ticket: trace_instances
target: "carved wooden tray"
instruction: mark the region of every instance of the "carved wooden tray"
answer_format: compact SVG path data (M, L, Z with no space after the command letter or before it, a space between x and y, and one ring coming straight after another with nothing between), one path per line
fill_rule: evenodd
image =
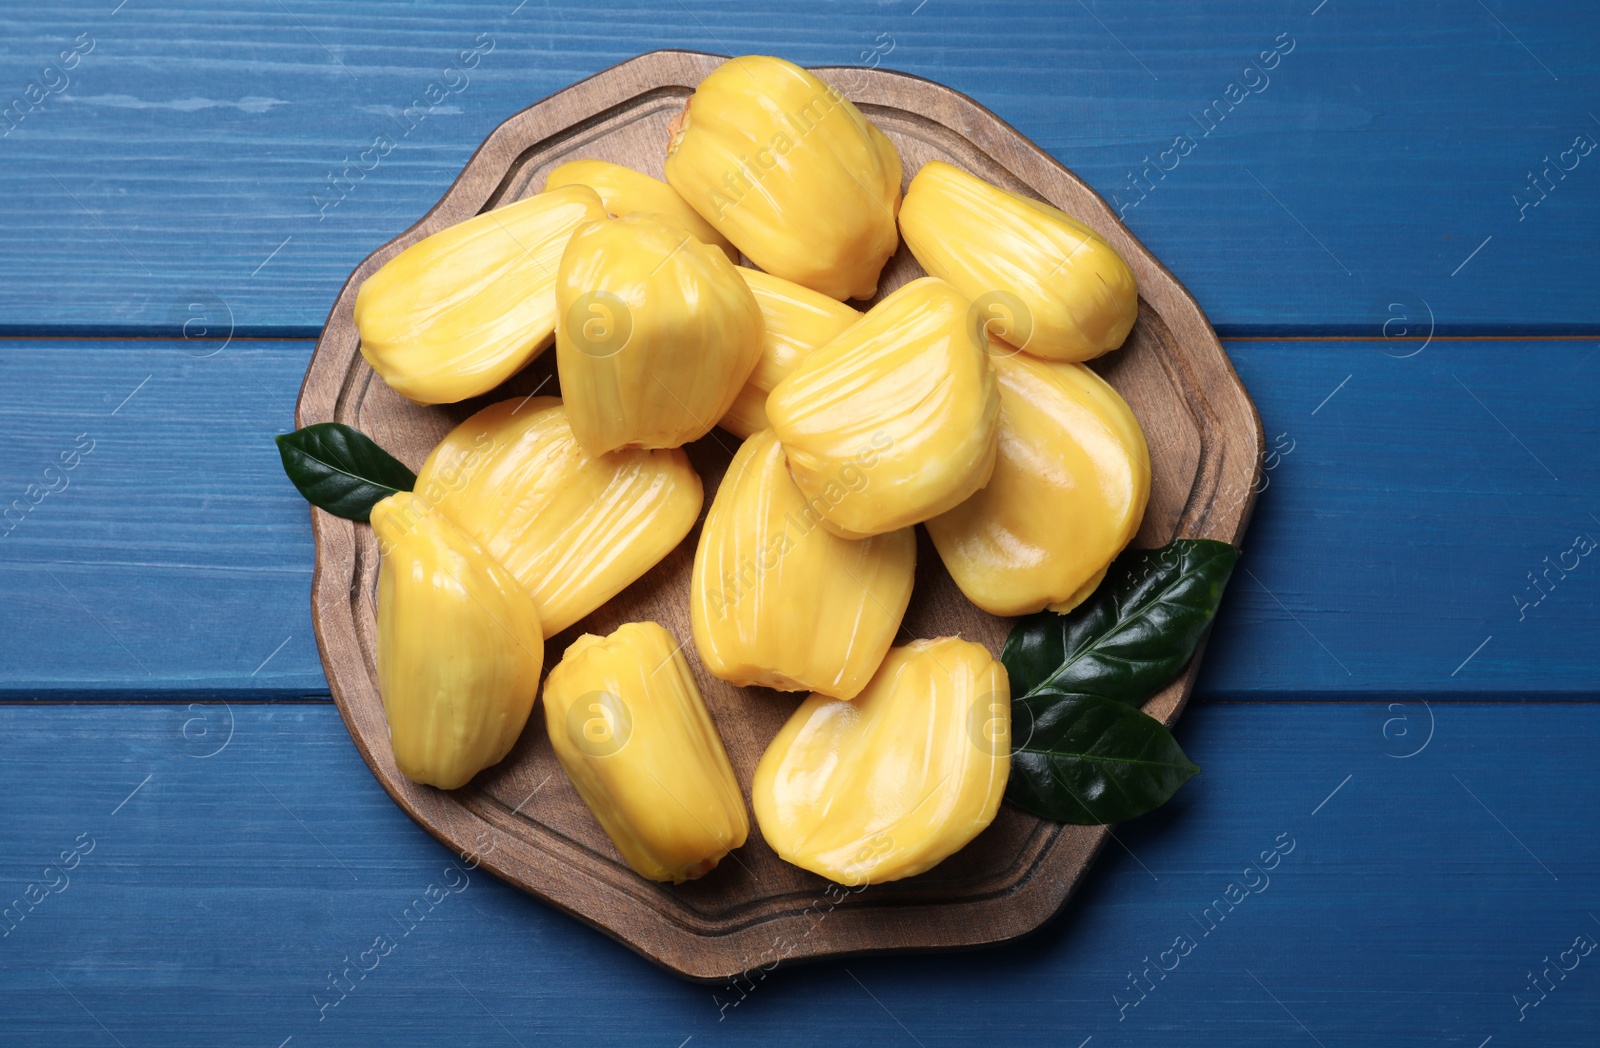
M676 972L713 981L784 959L995 943L1034 930L1062 907L1106 838L1104 828L1057 825L1005 805L994 823L963 851L916 878L848 893L776 858L753 825L749 843L700 881L674 887L644 881L628 869L558 768L537 707L519 744L505 761L454 793L413 784L395 769L376 683L374 654L377 548L370 528L312 509L317 561L312 596L314 625L331 691L360 754L397 803L444 844ZM943 159L1004 186L1048 200L1099 230L1132 266L1141 287L1140 317L1125 347L1094 365L1128 400L1147 434L1154 472L1149 507L1135 546L1158 546L1178 535L1240 541L1252 504L1263 434L1254 407L1197 303L1085 184L998 118L962 94L916 77L883 70L842 68L817 71L844 91L900 149L907 180L929 159ZM699 81L725 59L707 54L663 50L627 61L527 108L495 129L439 203L413 227L368 257L349 278L331 312L303 383L296 423L339 421L362 429L414 469L450 428L487 403L532 391L556 392L553 351L486 398L451 406L420 408L388 389L360 357L352 307L361 281L405 246L450 224L538 191L552 166L576 158L607 158L661 177L668 123ZM688 640L687 594L697 529L663 562L597 613L547 644L547 670L581 632L608 632L627 620L653 619ZM685 649L745 790L760 754L802 696L731 687L703 672L691 643ZM1010 623L976 610L957 591L919 528L919 570L905 626L912 638L960 634L999 652ZM687 449L706 485L706 507L738 441L718 429ZM1183 676L1144 707L1169 725L1185 704L1199 655ZM880 295L923 273L903 246L886 269Z

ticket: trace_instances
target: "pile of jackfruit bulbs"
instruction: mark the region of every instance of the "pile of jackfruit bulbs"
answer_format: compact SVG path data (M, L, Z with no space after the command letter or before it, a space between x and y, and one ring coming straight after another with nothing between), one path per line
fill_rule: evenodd
M398 770L415 781L453 790L506 756L521 734L538 695L545 644L643 576L692 532L702 510L702 484L682 446L720 430L742 439L700 527L688 597L694 651L704 672L732 684L808 694L759 760L748 798L765 842L783 859L845 885L917 875L963 847L995 818L1010 769L1010 697L1005 668L983 646L953 636L894 644L913 589L919 523L962 592L975 606L1000 617L1071 608L1088 596L1139 527L1149 492L1149 456L1141 429L1122 397L1083 363L1121 346L1139 311L1135 276L1104 238L1061 211L936 160L923 165L904 191L896 146L832 85L780 58L733 58L702 81L669 131L664 182L605 160L575 160L550 171L542 191L428 236L395 255L360 286L355 309L363 356L390 387L419 404L453 403L491 392L554 342L560 395L505 399L470 416L427 457L413 491L390 495L370 513L382 556L377 600L377 672ZM543 685L546 731L561 765L628 865L648 879L677 882L706 874L749 835L746 802L680 639L655 622L573 640ZM901 238L929 276L910 281L861 313L844 300L870 300Z

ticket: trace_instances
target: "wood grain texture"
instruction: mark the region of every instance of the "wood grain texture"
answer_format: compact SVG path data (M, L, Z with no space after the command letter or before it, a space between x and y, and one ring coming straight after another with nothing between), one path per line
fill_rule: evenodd
M1593 1045L1600 991L1591 953L1521 1023L1511 995L1581 932L1599 937L1600 841L1580 829L1600 801L1592 750L1600 708L1538 705L1439 706L1431 744L1406 760L1429 726L1420 703L1397 713L1380 703L1191 706L1176 731L1202 769L1162 814L1120 827L1066 912L1027 940L979 952L785 964L744 981L705 987L678 979L436 845L392 804L354 750L334 709L324 706L0 707L0 789L14 802L0 807L0 903L17 900L83 832L95 849L0 942L0 1023L6 1043L33 1048L121 1044L192 1048L232 1045L497 1045L733 1046L1034 1044L1280 1048L1314 1043L1294 1020L1324 1044L1410 1048ZM1196 921L1282 833L1296 845L1208 935ZM1119 1019L1118 1003L1138 998L1127 981L1183 933L1198 945ZM1384 727L1403 713L1412 717L1412 744ZM374 968L373 942L383 934L396 943ZM348 992L328 990L349 964Z
M1230 350L1263 411L1268 447L1264 488L1227 602L1218 617L1200 687L1212 671L1219 693L1236 698L1394 696L1594 700L1600 696L1600 659L1586 639L1600 622L1600 560L1576 553L1600 538L1600 420L1591 407L1600 373L1600 342L1439 342L1378 340L1343 344L1237 344Z
M1269 466L1246 539L1244 568L1227 594L1193 701L1374 700L1400 694L1440 701L1594 698L1600 676L1590 640L1600 629L1600 574L1587 559L1521 619L1513 594L1532 595L1528 574L1569 549L1577 532L1600 536L1591 493L1600 489L1600 432L1590 392L1600 381L1600 342L1398 341L1231 342L1226 347L1265 419ZM327 687L311 632L308 594L313 557L305 506L282 474L270 437L292 427L292 403L311 349L310 343L0 340L0 417L7 419L7 453L0 456L0 506L9 506L81 432L100 442L68 479L0 539L0 585L8 595L10 643L0 645L0 701L327 697ZM1452 673L1488 635L1495 638L1454 677ZM148 377L149 382L113 416L111 411Z
M312 566L309 557L290 553L309 542L304 503L285 478L272 437L293 428L292 403L311 348L306 344L208 340L97 342L0 340L0 414L7 448L0 462L0 585L7 597L9 640L0 646L0 675L7 698L72 697L59 689L71 677L79 697L221 696L325 694L305 604ZM62 455L77 465L63 470Z
M63 88L0 140L0 190L10 207L0 235L0 325L14 332L177 332L199 294L224 303L242 332L314 335L347 272L434 202L486 134L511 112L633 54L664 47L781 55L808 65L882 64L943 82L980 100L1107 196L1140 201L1124 211L1129 225L1188 285L1223 333L1380 333L1396 304L1453 332L1598 330L1600 311L1588 277L1600 262L1600 165L1587 158L1524 213L1512 196L1581 132L1600 134L1590 115L1600 83L1596 6L1575 0L1521 7L1501 1L1420 0L1397 12L1381 0L1286 5L1266 0L1176 7L1161 0L944 2L824 0L798 8L775 0L379 2L350 6L327 0L244 5L128 3L68 2L10 6L0 16L0 106L19 98L52 57L85 31L97 42ZM1244 69L1283 33L1296 42L1258 92L1243 85ZM1232 84L1243 98L1209 134L1199 118ZM483 34L495 45L471 70L447 71ZM1151 169L1183 134L1196 145L1170 172ZM380 135L394 143L383 156L362 156ZM427 117L395 121L421 98ZM1451 274L1489 236L1471 265Z
M395 766L376 680L376 540L367 528L313 509L317 557L311 611L331 691L360 751L395 801L443 842L464 853L494 842L485 867L589 922L659 963L694 979L721 980L755 966L775 940L793 958L994 943L1034 930L1063 904L1105 839L1104 828L1060 826L1007 807L971 845L928 873L884 886L818 931L810 918L828 882L779 860L758 836L706 877L675 887L646 882L630 871L566 781L544 732L528 730L508 758L461 789L449 793L407 781ZM1137 544L1157 547L1178 535L1239 541L1248 520L1261 451L1260 420L1216 337L1191 297L1083 183L970 99L939 85L882 70L822 70L898 147L908 177L930 159L943 159L1080 215L1115 246L1140 281L1140 318L1125 344L1099 368L1141 418L1151 448L1152 492ZM532 389L552 373L551 357L474 403L421 408L388 389L359 355L353 312L357 288L381 264L430 233L538 191L549 168L572 159L604 158L659 175L670 121L698 82L724 59L690 52L656 52L630 60L524 110L492 133L445 196L417 225L358 265L332 310L307 372L296 413L299 426L336 420L365 430L414 469L451 427L478 406ZM597 612L549 642L547 666L582 632L606 634L625 621L658 621L681 638L689 637L687 598L693 534L660 564ZM745 793L756 763L794 705L793 698L729 686L711 677L685 649ZM914 638L961 634L999 653L1010 623L972 609L927 548L904 626ZM735 443L713 432L690 450L711 499ZM1198 657L1182 675L1145 705L1151 715L1171 724L1191 690ZM923 273L903 246L879 280L880 297ZM541 803L523 807L536 790Z

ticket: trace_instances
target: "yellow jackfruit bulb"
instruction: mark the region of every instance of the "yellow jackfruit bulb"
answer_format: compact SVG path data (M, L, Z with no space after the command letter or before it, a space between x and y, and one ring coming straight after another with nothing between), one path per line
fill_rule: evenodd
M484 408L456 427L429 456L419 472L414 491L468 533L528 591L538 609L545 637L554 636L596 609L650 569L675 548L696 522L703 500L702 484L683 451L628 449L592 457L577 444L561 401L550 396L509 400Z
M561 255L573 231L581 224L605 217L605 207L592 189L574 185L505 205L435 233L401 251L362 283L353 309L363 357L393 389L419 404L452 403L488 392L528 364L545 349L556 326L556 274Z
M1087 226L1053 206L1001 189L947 163L931 160L912 179L898 220L906 243L926 271L952 283L974 302L974 323L1031 354L1046 359L1080 361L1095 358L1122 345L1138 316L1138 287L1132 271L1109 243Z
M792 63L770 56L732 58L704 79L673 126L665 167L666 179L688 203L762 269L837 299L874 296L880 272L899 242L894 219L900 204L902 166L894 146L839 90Z
M814 694L799 707L776 735L758 764L752 786L752 804L765 842L784 860L844 885L880 883L920 874L966 845L995 819L1010 770L1010 694L1006 670L982 646L955 638L940 638L892 649L866 689L850 703Z
M731 261L737 263L739 256L737 249L691 207L673 188L662 181L627 167L603 160L576 160L562 164L550 171L544 184L545 191L569 185L585 185L596 191L612 218L635 214L664 214L676 220L701 242L721 248Z
M916 540L910 527L860 540L841 538L827 531L791 479L782 448L769 430L748 438L731 461L702 529L692 572L690 607L694 641L708 671L736 685L759 685L786 691L812 691L844 699L853 698L869 681L889 649L909 601L914 579Z
M1113 559L1139 530L1149 495L1150 463L1146 442L1136 418L1117 392L1083 364L1039 360L1015 351L991 356L999 382L1001 402L999 453L989 485L955 508L926 522L927 530L953 579L972 603L994 615L1015 616L1047 609L1068 612L1095 590Z
M741 266L738 271L748 284L762 312L765 332L761 358L719 425L742 439L769 426L765 410L768 393L811 351L835 337L862 316L860 312L836 300L782 278Z
M698 242L680 225L659 216L630 216L585 224L574 233L560 261L558 282L557 361L562 392L574 435L585 449L596 456L622 447L674 448L705 435L727 411L761 356L763 333L761 312L749 288L721 250Z
M667 630L653 622L627 623L605 638L586 634L573 643L548 676L543 697L548 733L557 758L580 795L631 868L647 879L677 883L702 876L748 837L749 823L743 796L719 736L678 644Z
M956 506L988 481L995 459L1000 398L987 353L967 332L968 301L943 280L921 277L888 296L844 332L806 357L768 396L766 410L798 487L834 533L853 538L884 533L926 520Z
M381 552L377 602L377 676L397 767L408 779L453 790L505 757L520 736L536 697L544 647L537 609L517 581L444 516L410 492L398 492L374 505L370 518Z

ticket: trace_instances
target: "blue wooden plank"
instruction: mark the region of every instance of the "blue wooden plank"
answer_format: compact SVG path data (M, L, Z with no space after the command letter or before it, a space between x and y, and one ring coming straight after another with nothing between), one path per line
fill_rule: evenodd
M1590 277L1600 260L1600 157L1569 152L1580 135L1599 141L1595 5L1563 0L1524 10L1499 0L1410 3L1400 17L1382 0L1178 6L1152 0L1075 4L1030 0L965 5L936 0L789 5L767 0L634 3L383 2L352 7L322 0L251 6L76 2L13 6L0 15L0 187L9 215L0 232L0 327L13 333L174 331L190 321L193 302L251 334L313 334L353 264L420 216L438 197L493 126L533 101L638 52L665 47L782 54L809 64L877 63L946 82L995 110L1116 201L1133 228L1193 290L1225 333L1379 333L1399 304L1449 333L1597 331L1600 313ZM395 116L431 91L437 102L414 127Z
M0 408L6 451L0 470L0 587L9 597L4 619L10 637L0 649L0 693L14 697L57 690L64 681L78 680L82 693L236 695L260 691L281 697L327 692L308 618L312 563L308 509L285 479L272 436L293 428L293 404L310 352L310 344L237 341L33 342L0 341Z
M1478 1046L1592 1044L1600 1007L1600 955L1570 953L1574 941L1599 942L1600 842L1578 827L1600 800L1590 741L1600 729L1600 708L1544 705L1439 707L1430 742L1417 752L1391 729L1395 716L1427 717L1419 704L1398 715L1381 704L1197 707L1180 725L1181 740L1204 769L1160 815L1123 827L1066 913L1028 941L980 953L784 965L744 987L688 985L490 876L467 870L391 805L354 753L333 710L314 706L0 707L7 752L0 784L18 802L0 806L0 898L17 913L0 928L0 1023L8 1043L138 1045L473 1044L1078 1044ZM330 992L348 963L373 969ZM384 934L395 943L385 956L360 955ZM56 870L62 852L82 852L71 871Z
M1231 344L1231 354L1261 409L1271 447L1265 488L1201 676L1201 699L1326 699L1403 694L1489 698L1594 698L1600 689L1600 661L1591 642L1600 623L1600 564L1587 551L1600 534L1600 430L1589 391L1600 384L1600 355L1594 342L1376 341ZM291 426L291 405L309 350L308 344L236 341L211 355L215 341L0 341L0 406L8 449L1 466L0 584L11 598L3 617L10 639L0 650L0 696L10 700L195 696L290 698L327 692L308 618L312 552L306 508L283 477L271 436ZM95 444L71 471L59 468L82 436Z
M1600 620L1600 558L1591 555L1600 540L1600 422L1591 390L1600 377L1596 342L1416 341L1378 340L1365 342L1235 343L1228 348L1262 415L1269 449L1264 489L1202 672L1200 694L1232 698L1337 697L1349 693L1593 698L1600 694L1600 657L1590 641Z

